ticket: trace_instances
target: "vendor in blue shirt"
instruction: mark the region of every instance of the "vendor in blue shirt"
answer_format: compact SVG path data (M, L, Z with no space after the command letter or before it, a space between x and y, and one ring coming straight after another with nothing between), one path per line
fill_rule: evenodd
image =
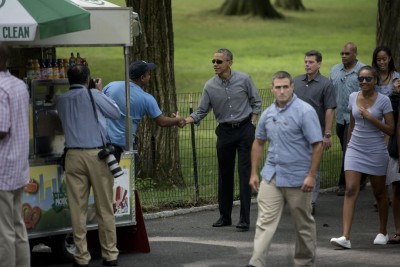
M140 60L134 62L129 66L130 88L130 115L132 119L132 123L133 143L136 144L136 133L140 120L146 115L155 121L158 126L165 127L175 126L184 127L186 124L184 118L179 116L178 112L171 117L164 116L153 96L143 90L148 84L151 77L151 71L157 68L155 64ZM126 145L125 134L126 101L125 98L125 81L114 81L105 86L102 92L115 101L121 111L121 117L117 120L107 120L107 132L116 150L115 156L119 162L120 156Z

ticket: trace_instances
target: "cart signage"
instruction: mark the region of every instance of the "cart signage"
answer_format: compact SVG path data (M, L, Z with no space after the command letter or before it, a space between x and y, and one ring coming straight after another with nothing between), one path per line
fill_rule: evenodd
M36 235L43 236L61 229L70 229L71 225L70 210L68 205L67 190L62 170L59 165L45 165L41 166L30 166L30 181L25 187L25 192L22 200L23 206L21 211L29 236ZM131 159L123 158L120 165L124 171L123 175L115 179L113 193L114 196L112 205L117 224L122 223L131 222L134 216L132 206L134 195L132 192L132 184L130 178ZM96 216L96 210L93 192L91 190L88 201L88 210L87 225L94 225L97 223Z
M76 5L68 0L43 0L39 1L25 0L0 0L0 41L34 41L37 34L40 39L48 38L53 36L90 29L90 12Z
M14 41L20 40L29 41L34 40L36 33L37 23L33 17L29 13L17 0L0 0L0 40L10 41Z
M12 39L16 40L21 39L28 39L28 41L31 37L30 38L31 27L27 26L16 26L12 27L3 27L2 30L2 35L1 39Z

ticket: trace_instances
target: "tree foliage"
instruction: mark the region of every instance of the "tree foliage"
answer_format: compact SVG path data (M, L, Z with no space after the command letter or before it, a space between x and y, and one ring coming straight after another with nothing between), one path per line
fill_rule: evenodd
M153 62L158 66L151 74L150 84L146 90L155 97L164 115L169 116L177 111L177 105L174 66L174 54L173 31L171 0L160 0L156 1L138 0L126 0L127 6L131 6L139 15L143 33L134 39L134 44L131 50L132 61L140 59L149 62ZM137 133L138 139L138 150L139 156L137 178L151 178L160 184L173 185L179 185L183 184L183 177L180 166L179 148L178 131L177 127L169 127L163 128L158 126L150 119L146 117L141 122Z

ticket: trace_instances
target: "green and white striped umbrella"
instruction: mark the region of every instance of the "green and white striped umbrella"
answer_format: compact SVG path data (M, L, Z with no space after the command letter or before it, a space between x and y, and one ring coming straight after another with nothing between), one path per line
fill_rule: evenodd
M33 41L37 35L42 39L58 35L90 29L90 12L80 7L69 0L0 0L0 41Z

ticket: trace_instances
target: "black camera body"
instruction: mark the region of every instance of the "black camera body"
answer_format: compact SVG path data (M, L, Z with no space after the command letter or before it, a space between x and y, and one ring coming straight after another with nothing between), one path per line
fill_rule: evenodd
M96 85L99 81L99 79L92 79L92 78L89 80L88 89L96 89Z
M98 155L99 159L104 160L107 164L114 178L116 178L120 176L124 173L114 155L113 154L113 153L115 150L114 146L110 145L107 145L107 146L100 151L99 151Z
M110 145L107 145L107 146L100 151L99 150L98 157L103 160L108 156L111 154L113 154L115 150L114 146Z

